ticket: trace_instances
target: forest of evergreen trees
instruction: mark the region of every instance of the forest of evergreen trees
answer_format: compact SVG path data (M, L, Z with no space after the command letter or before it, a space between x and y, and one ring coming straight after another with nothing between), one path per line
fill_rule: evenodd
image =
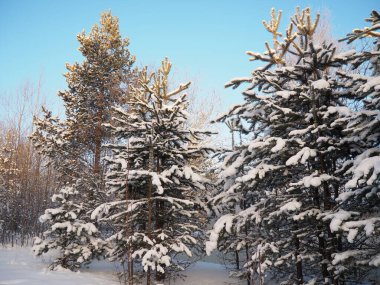
M272 9L270 22L263 21L264 27L272 37L272 42L263 44L265 53L247 52L249 60L259 62L258 67L249 74L231 80L225 87L242 90L241 103L230 108L216 118L208 118L192 112L191 99L186 93L192 83L174 84L169 60L165 58L159 68L137 67L135 57L129 51L129 39L121 37L118 19L109 12L103 13L99 23L88 33L82 32L77 37L84 61L66 65L66 89L57 93L64 105L65 116L55 116L46 105L34 112L33 126L24 127L24 107L14 121L0 123L0 243L31 245L36 256L55 250L59 254L49 267L53 270L63 268L75 271L96 259L108 259L121 263L125 269L119 276L123 284L157 284L180 273L203 256L217 252L226 257L232 268L231 274L246 281L248 285L265 284L269 280L277 280L278 284L378 284L374 273L380 268L380 13L370 10L366 27L349 31L338 41L322 37L318 27L323 19L308 8L302 10L298 8L283 34L279 30L282 12ZM232 136L232 145L221 146L213 143L217 134L205 128L194 128L209 119L226 125Z

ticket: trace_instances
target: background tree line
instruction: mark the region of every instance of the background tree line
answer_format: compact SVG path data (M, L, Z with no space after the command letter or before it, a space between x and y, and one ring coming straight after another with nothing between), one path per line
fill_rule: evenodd
M42 210L52 204L50 198L54 191L53 186L55 182L56 172L51 166L47 166L47 159L37 153L32 143L28 137L32 130L32 115L38 113L39 105L41 98L41 88L40 83L36 86L26 82L11 100L2 104L3 120L0 125L0 185L1 189L0 194L0 239L2 244L19 244L23 245L29 243L31 237L41 234L44 227L38 220Z

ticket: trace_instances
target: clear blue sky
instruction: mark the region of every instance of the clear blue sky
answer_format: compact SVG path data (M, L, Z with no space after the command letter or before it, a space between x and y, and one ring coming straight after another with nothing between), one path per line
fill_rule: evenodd
M11 96L27 81L35 83L42 74L43 90L49 101L58 105L55 92L65 88L64 72L66 62L81 61L76 35L84 29L89 32L94 23L99 22L101 11L109 10L120 19L120 28L123 35L130 38L130 50L136 55L138 64L158 66L165 55L171 60L180 79L194 80L200 96L208 97L213 91L221 96L224 105L223 109L227 111L228 105L242 101L238 91L225 90L223 86L228 80L234 77L248 76L253 67L245 54L246 50L264 51L264 41L270 40L270 36L264 29L261 22L263 18L268 20L271 7L284 10L282 29L288 22L288 18L299 4L302 8L309 6L316 12L329 11L333 35L340 38L354 28L365 25L364 18L368 17L372 9L380 10L380 1L371 0L302 1L238 0L232 1L216 0L212 1L200 0L153 0L149 1L139 0L108 1L92 0L67 0L63 1L41 0L0 0L1 15L0 20L0 99Z

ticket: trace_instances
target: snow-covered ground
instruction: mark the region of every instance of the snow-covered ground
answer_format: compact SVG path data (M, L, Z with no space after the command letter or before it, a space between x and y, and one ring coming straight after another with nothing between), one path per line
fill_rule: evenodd
M4 248L0 247L0 285L11 285L15 284L34 285L112 285L120 284L115 274L118 269L116 265L108 262L95 262L88 268L81 269L80 272L60 271L51 271L46 268L51 261L51 257L34 257L30 248L22 248L18 247L12 248ZM179 279L171 280L170 285L214 285L231 284L238 285L247 284L244 282L229 278L228 273L222 265L206 262L198 262L186 271L187 277L183 280Z
M0 248L0 284L3 285L19 284L38 285L66 285L70 284L83 285L98 285L105 284L110 285L119 284L110 267L100 268L96 266L96 270L84 270L78 273L67 271L51 271L47 269L48 265L51 261L51 257L34 257L31 248L23 248L18 247L14 248Z

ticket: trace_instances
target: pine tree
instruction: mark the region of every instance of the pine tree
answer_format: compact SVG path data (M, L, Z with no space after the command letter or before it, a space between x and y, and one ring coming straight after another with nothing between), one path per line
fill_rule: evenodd
M237 250L246 245L252 258L246 264L248 278L257 272L261 283L266 278L277 277L287 284L303 284L310 281L319 284L338 284L347 278L333 262L334 254L343 250L345 245L340 234L335 231L338 224L354 215L354 212L341 210L336 200L345 185L335 171L349 158L351 142L345 141L344 124L346 117L351 111L346 104L346 97L340 91L341 82L336 75L336 70L345 67L352 52L336 54L336 49L332 44L314 45L313 36L318 24L319 14L313 22L311 12L309 7L301 12L299 8L287 30L285 40L280 42L278 29L281 15L272 10L272 21L264 24L273 37L273 49L266 43L267 53L246 52L253 58L267 64L252 71L252 77L234 79L225 86L235 88L243 84L249 84L243 95L246 103L236 106L217 120L222 122L235 118L243 121L249 131L250 141L227 154L220 176L221 192L211 200L214 207L224 208L224 214L215 222L207 247L208 253L215 248L234 246ZM288 52L298 59L290 66L284 58ZM239 237L239 242L230 245L224 243L231 235Z
M90 218L91 211L102 201L99 181L93 177L92 168L81 156L80 150L77 149L75 140L72 139L72 129L67 127L67 122L63 122L49 112L43 108L44 118L35 120L36 130L31 137L37 150L43 155L58 173L58 194L52 195L52 200L56 207L45 210L45 214L40 217L40 222L48 225L48 229L44 233L44 240L36 237L33 250L37 256L57 248L60 253L50 266L50 269L56 269L61 267L76 270L83 264L89 263L92 259L104 256L107 244L100 239L100 233L97 227Z
M52 263L49 268L55 270L61 268L66 268L72 270L77 270L84 264L90 263L95 258L99 259L105 256L107 248L107 244L102 238L97 226L88 218L93 209L96 204L92 203L77 202L85 199L89 199L88 194L95 190L93 189L85 189L89 187L97 187L92 183L83 179L77 179L74 184L68 184L60 188L59 193L53 195L52 201L57 204L57 208L47 209L44 214L40 217L40 221L44 223L49 223L50 227L44 234L47 239L43 240L35 237L33 250L37 256L54 249L60 250L60 254Z
M346 40L350 43L361 38L374 38L374 49L370 51L365 51L348 56L353 70L341 71L337 74L343 79L341 87L344 92L353 105L359 105L360 109L350 114L345 120L345 131L348 135L344 142L349 141L353 146L351 150L351 158L337 172L346 176L345 191L340 194L338 198L342 208L355 213L337 225L336 230L346 237L350 244L343 252L335 254L333 262L341 266L342 270L346 272L357 271L362 274L362 281L369 270L380 267L380 245L379 241L380 229L380 113L380 18L379 12L373 11L369 20L372 26L361 29L357 29L347 36ZM360 66L369 65L367 74L360 73Z
M62 266L71 269L77 269L81 264L89 262L93 258L104 255L105 243L99 240L100 234L99 225L90 218L91 212L100 204L105 202L104 187L104 180L101 164L102 155L101 150L102 144L110 138L102 125L111 118L111 106L117 104L123 104L134 77L131 67L134 61L128 50L128 39L122 39L119 31L118 20L108 12L101 15L101 26L95 25L89 34L82 33L77 37L81 45L80 50L85 59L82 64L67 65L68 71L65 75L68 86L68 90L58 93L64 102L66 118L62 120L54 116L47 110L43 109L44 117L40 119L35 117L35 130L31 137L35 146L41 154L48 158L50 163L59 174L57 186L57 195L52 197L57 207L52 209L47 209L41 219L49 228L44 234L47 240L37 239L35 249L36 254L41 254L55 248L60 249L60 255L50 268Z
M93 213L93 218L98 218L112 222L117 231L110 239L113 243L111 257L122 262L128 261L129 269L128 284L132 284L132 260L147 273L147 285L151 282L151 272L156 271L156 280L160 281L167 277L167 274L174 271L183 270L182 257L177 257L181 252L191 257L194 251L202 249L203 224L205 220L200 200L197 196L205 187L207 180L199 174L199 170L190 162L205 156L209 150L199 145L200 140L209 133L188 129L185 124L188 119L186 94L181 93L188 88L190 83L185 84L172 91L168 90L168 78L172 63L165 59L157 72L149 73L146 69L141 72L139 84L133 88L128 108L116 108L113 120L108 126L114 136L118 138L117 143L108 145L113 155L107 158L110 171L107 174L108 193L116 200L99 206Z
M120 34L118 19L109 12L106 12L101 15L100 26L96 25L92 28L91 32L87 35L83 32L77 36L80 46L79 50L85 59L82 63L66 64L68 71L65 75L68 86L68 89L58 94L64 101L67 119L73 122L72 127L76 130L74 139L83 147L84 155L88 157L93 167L94 173L100 173L101 169L101 149L103 142L107 140L108 135L105 131L102 125L110 120L110 107L116 104L122 104L123 99L128 92L129 86L133 83L135 71L131 69L135 59L128 50L129 41L127 38L123 39Z

